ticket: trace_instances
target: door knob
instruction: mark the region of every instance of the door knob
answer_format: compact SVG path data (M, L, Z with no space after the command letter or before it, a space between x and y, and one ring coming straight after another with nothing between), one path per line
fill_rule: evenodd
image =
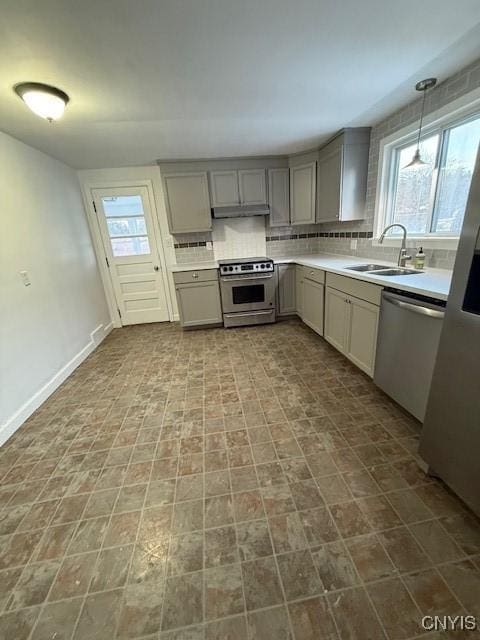
M155 265L154 268L155 271L159 271L159 266L157 265Z

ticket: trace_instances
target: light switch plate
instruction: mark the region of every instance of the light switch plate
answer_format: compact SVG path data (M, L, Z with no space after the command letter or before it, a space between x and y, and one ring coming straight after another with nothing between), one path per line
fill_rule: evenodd
M206 241L206 249L210 251L213 250L213 242L211 241Z
M30 286L31 284L27 271L20 271L20 276L25 287L26 286Z
M357 239L351 239L350 245L350 249L355 250L357 249Z

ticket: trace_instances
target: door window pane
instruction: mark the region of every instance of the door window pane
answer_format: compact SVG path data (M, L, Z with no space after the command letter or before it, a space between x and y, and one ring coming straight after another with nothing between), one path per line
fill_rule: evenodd
M147 235L138 237L111 238L112 252L115 257L121 257L137 255L146 255L150 253L150 249Z
M144 216L136 216L138 217L113 218L107 219L107 224L110 237L134 235L145 235L147 234Z
M478 147L480 142L480 117L450 129L445 135L445 147L439 177L437 196L431 230L434 233L459 235L461 230Z
M415 167L404 168L411 161L416 149L416 143L397 151L395 156L396 166L396 175L395 194L391 219L391 223L399 223L404 225L409 233L427 233L431 209L432 183L434 176L436 158L440 135L436 134L421 141L420 146L421 159L428 164Z
M103 210L107 218L112 217L134 216L143 215L144 213L141 195L129 195L127 196L116 196L102 197Z

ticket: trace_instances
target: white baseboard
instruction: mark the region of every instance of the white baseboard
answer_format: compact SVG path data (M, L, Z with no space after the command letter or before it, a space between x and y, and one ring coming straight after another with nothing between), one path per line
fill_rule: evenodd
M2 446L28 418L66 379L96 348L110 332L113 327L112 322L105 326L102 324L91 332L89 343L84 347L68 362L43 386L9 418L4 424L0 425L0 446Z
M113 322L110 322L110 323L104 326L104 337L105 337L113 330L114 326Z

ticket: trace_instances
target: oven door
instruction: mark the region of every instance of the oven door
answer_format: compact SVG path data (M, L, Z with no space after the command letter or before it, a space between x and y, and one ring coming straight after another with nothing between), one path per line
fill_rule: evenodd
M242 312L271 309L275 307L275 273L266 273L263 275L254 275L222 276L220 279L222 303L223 313L229 313Z

